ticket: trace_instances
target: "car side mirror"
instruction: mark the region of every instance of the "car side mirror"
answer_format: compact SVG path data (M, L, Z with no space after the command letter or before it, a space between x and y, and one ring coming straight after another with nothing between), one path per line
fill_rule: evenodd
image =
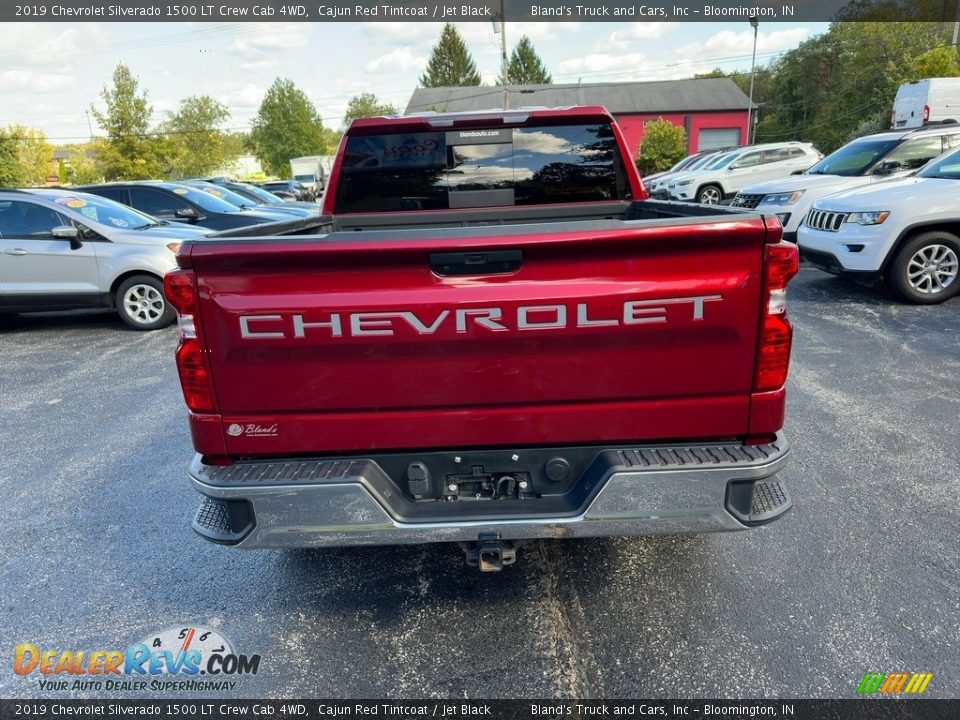
M79 232L78 228L71 226L57 226L52 229L51 234L54 239L70 240L70 248L75 250L82 247L82 242L79 236Z
M190 207L175 211L175 217L188 220L191 222L196 222L201 218L194 208Z
M882 175L886 175L891 174L904 168L901 162L895 161L886 161L881 163L873 170L873 174Z

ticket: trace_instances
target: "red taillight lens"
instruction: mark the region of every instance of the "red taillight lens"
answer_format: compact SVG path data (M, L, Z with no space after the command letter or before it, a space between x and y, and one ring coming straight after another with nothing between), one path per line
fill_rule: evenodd
M786 286L799 270L799 257L797 245L781 242L765 246L764 279L764 314L762 318L753 388L754 392L765 392L777 390L786 383L792 340L792 328L785 316L786 308Z
M198 339L183 338L176 351L176 360L184 398L189 410L196 412L216 412L216 406L214 399L212 386L205 356L206 353Z
M925 105L923 111L923 122L926 123L929 121L930 115L930 107L927 105Z
M764 318L754 385L754 392L764 392L777 390L785 384L788 371L792 340L792 326L783 314L768 316Z
M169 271L164 278L164 289L167 299L180 315L194 315L197 307L197 296L195 276L191 270L181 270Z
M789 243L779 243L766 246L765 282L767 290L777 290L786 288L787 284L797 273L799 269L799 258L797 246Z
M178 313L178 322L181 338L175 353L177 366L185 402L191 411L199 413L213 413L217 411L209 369L206 356L207 352L197 326L198 298L195 275L192 270L179 269L167 273L164 278L164 291L168 300Z

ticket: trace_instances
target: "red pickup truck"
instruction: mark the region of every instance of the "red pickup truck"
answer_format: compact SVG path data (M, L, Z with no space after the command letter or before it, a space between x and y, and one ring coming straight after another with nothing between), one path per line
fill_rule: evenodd
M798 268L797 248L782 241L778 219L755 212L648 200L618 126L602 107L581 107L364 119L353 122L340 146L319 218L233 231L183 243L164 287L179 315L180 339L176 357L196 453L189 475L203 498L192 527L208 540L248 549L457 541L466 549L468 564L495 571L514 561L518 541L540 538L738 530L776 520L792 505L788 491L776 476L790 453L782 428L792 329L785 315L785 287Z

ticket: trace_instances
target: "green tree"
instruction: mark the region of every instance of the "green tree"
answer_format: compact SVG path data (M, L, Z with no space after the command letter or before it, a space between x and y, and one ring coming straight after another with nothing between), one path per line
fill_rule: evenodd
M105 177L110 180L119 179L135 180L159 177L165 170L163 141L150 131L152 108L148 101L146 91L140 92L138 81L124 64L119 63L114 70L112 87L104 87L100 94L107 108L102 112L92 105L91 110L99 125L107 134L107 140L100 150L100 161Z
M19 161L18 152L18 139L3 129L0 129L0 187L7 188L22 187L25 183L22 168Z
M105 176L104 172L100 163L100 159L105 143L104 139L95 139L86 143L70 145L68 152L67 169L69 181L74 184L89 184L103 181Z
M960 76L960 64L958 64L958 53L956 48L951 46L940 46L932 49L914 58L910 65L911 79L916 80L937 77L955 77Z
M316 109L304 92L298 89L291 80L277 78L267 92L260 106L250 134L250 145L261 164L267 171L282 178L290 178L289 159L301 156L323 154L325 150L322 121Z
M443 26L439 40L433 49L424 73L420 78L420 86L426 87L480 86L481 77L461 35L450 22Z
M220 129L231 116L226 107L211 97L203 95L188 97L181 101L179 109L174 113L169 114L161 129L166 134L171 176L177 178L194 177L208 174L221 168L234 158L236 145L230 143L225 133Z
M43 185L47 177L56 173L56 166L53 160L54 146L49 143L42 131L16 124L0 130L0 170L0 185L9 187Z
M334 153L339 146L343 134L343 130L323 127L323 138L327 153Z
M669 169L687 154L687 142L686 133L683 127L674 125L661 117L654 121L649 121L644 124L644 134L636 163L641 176Z
M843 144L862 123L874 127L873 120L884 113L889 117L896 91L901 83L915 79L915 73L928 70L944 70L943 61L950 59L936 49L949 43L949 30L944 24L928 22L872 22L834 22L827 32L804 42L797 48L786 53L770 66L772 79L767 104L761 107L761 121L757 128L756 141L802 140L812 142L823 152L830 152Z
M6 129L9 135L17 138L17 156L23 177L24 184L31 185L41 185L45 183L47 177L55 173L56 167L53 160L54 146L47 141L45 133L38 130L20 125L11 125Z
M531 41L527 36L523 36L512 52L507 69L507 75L510 84L552 84L552 78L541 59L535 50ZM499 85L503 84L502 74L496 79Z
M348 103L343 121L343 127L347 128L354 119L365 117L372 117L398 114L397 108L392 104L379 101L374 93L363 93L351 98Z

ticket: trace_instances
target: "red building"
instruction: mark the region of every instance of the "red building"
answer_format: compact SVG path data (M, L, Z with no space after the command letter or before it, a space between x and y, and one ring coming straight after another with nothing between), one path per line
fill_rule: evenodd
M688 152L743 145L746 139L748 98L731 79L724 78L646 82L534 85L509 86L509 102L511 109L527 106L554 107L574 105L604 105L616 118L635 157L643 138L644 123L660 117L687 130ZM406 114L431 110L446 112L480 110L503 107L503 87L474 87L417 88L408 103Z

